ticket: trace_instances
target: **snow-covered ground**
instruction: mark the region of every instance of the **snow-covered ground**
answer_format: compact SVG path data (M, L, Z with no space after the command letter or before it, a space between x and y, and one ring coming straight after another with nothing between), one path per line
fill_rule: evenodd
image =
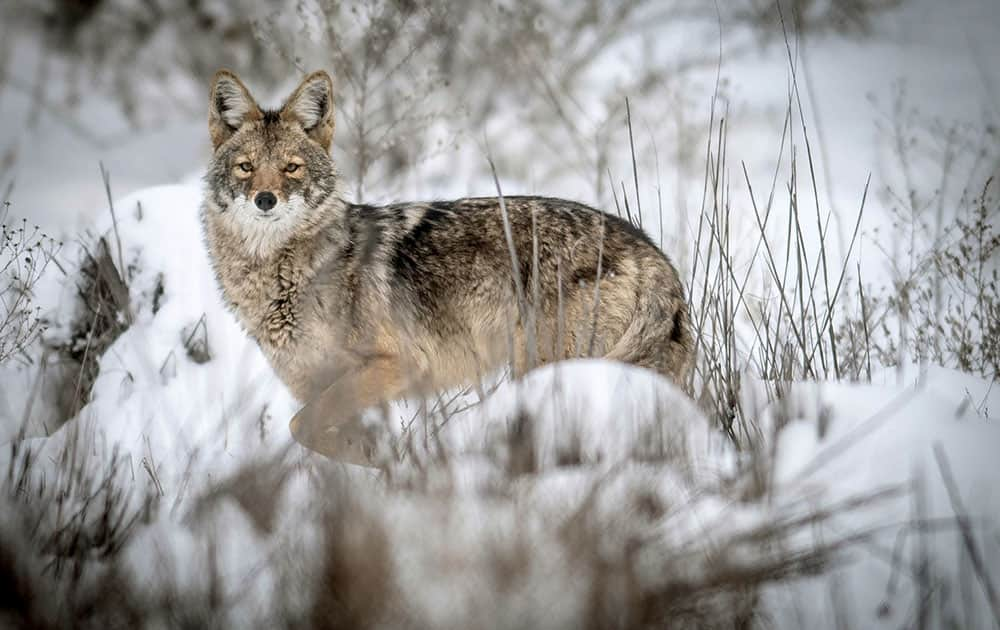
M65 455L73 452L88 470L107 470L113 462L132 506L157 498L120 555L135 582L151 592L164 583L205 590L215 568L222 572L228 620L244 627L273 616L291 575L312 584L328 509L351 514L337 523L345 566L355 570L388 561L394 587L381 589L388 611L405 611L425 627L474 627L491 618L497 627L579 627L595 613L592 598L599 589L613 600L628 590L597 579L638 539L643 554L628 576L641 593L689 583L718 569L719 556L741 567L768 561L762 545L732 543L743 533L839 505L837 510L780 536L781 545L797 551L853 539L831 570L764 587L760 611L776 627L912 628L933 599L931 627L995 628L1000 559L1000 390L994 381L935 366L876 367L871 383L794 382L782 407L765 405L765 384L745 376L742 393L746 408L757 411L769 475L767 496L747 498L746 453L736 453L693 402L667 382L642 370L592 359L542 368L518 383L502 382L482 402L475 390L448 395L449 420L430 441L416 401L394 405L386 418L372 417L386 447L411 434L406 461L389 465L390 479L367 470L333 466L293 443L286 426L297 405L223 306L206 257L197 217L208 142L200 112L134 131L100 95L85 95L78 119L111 141L103 147L44 110L35 127L17 124L0 129L0 149L15 148L13 179L12 211L67 239L60 262L37 288L37 302L52 320L49 340L65 339L76 310L80 245L105 235L115 263L124 262L133 310L129 327L101 356L91 402L64 426L54 399L37 396L39 365L13 362L0 367L0 471L32 454L31 479L55 486L69 476ZM884 284L885 249L879 249L895 199L885 191L903 182L888 133L897 86L906 86L905 107L918 106L921 121L967 124L962 134L997 119L999 5L991 0L950 3L916 0L878 19L874 38L851 42L826 35L805 40L798 66L804 113L819 164L819 201L836 209L848 235L867 175L874 174L862 238L855 251L867 281ZM782 45L722 61L723 97L730 113L727 154L737 221L752 222L739 164L745 162L759 202L771 182L788 95L788 62ZM494 192L482 168L482 138L466 131L458 149L421 163L398 186L400 194L425 199ZM573 174L539 179L526 159L517 175L501 174L504 191L562 195L593 203L591 182ZM664 198L667 243L691 240L675 228L674 211L695 217L703 180L676 179L662 146ZM231 488L234 476L263 465L274 505L264 509ZM565 538L581 513L590 514L601 558L579 558ZM704 119L715 84L715 68L687 82L688 118ZM531 139L509 132L517 112L498 115L486 131L490 143L528 152ZM29 120L31 99L27 90L0 92L0 120ZM940 185L940 163L916 162L910 176L925 193ZM656 207L657 164L640 163L644 208ZM113 231L97 160L110 169L118 229ZM207 340L208 360L188 354L194 336ZM636 61L624 54L597 69L608 70ZM29 59L14 69L33 67L31 42L17 41ZM615 178L631 172L630 161L612 163ZM519 438L530 441L528 463L516 452ZM387 550L384 558L356 557L373 546ZM527 439L517 418L535 418ZM944 188L950 204L962 191ZM0 534L14 516L0 516Z
M787 406L761 409L761 432L774 448L773 477L767 499L740 502L731 486L739 457L691 401L657 374L596 359L541 368L518 383L504 382L481 403L476 393L461 393L449 404L453 412L429 448L414 404L401 403L390 409L384 445L410 429L412 449L404 463L391 466L395 479L386 490L375 473L353 468L351 502L334 506L360 515L340 533L363 546L368 539L350 527L377 528L393 568L393 605L433 627L467 627L495 611L498 627L578 627L586 617L594 583L561 539L561 528L590 501L602 551L612 557L634 538L645 541L636 574L640 589L708 573L711 549L726 549L728 561L750 565L766 556L757 546L726 547L739 533L841 504L841 508L823 521L794 531L782 543L801 550L867 533L847 550L846 562L818 577L789 580L763 590L761 611L779 627L831 627L846 615L848 627L891 628L912 625L922 592L917 565L925 560L944 610L962 628L988 627L992 615L982 585L974 578L955 510L968 519L977 552L989 568L1000 566L1000 474L994 462L1000 441L1000 390L979 378L935 367L876 372L872 384L794 382ZM197 590L211 570L219 570L227 597L246 597L253 605L233 606L225 618L242 626L275 613L281 575L277 555L308 572L316 543L317 493L327 492L304 472L324 464L292 443L285 424L297 406L222 304L203 247L197 213L200 183L146 189L117 201L118 234L103 220L95 232L122 243L122 258L134 271L130 283L134 322L103 355L91 403L50 437L36 434L20 444L34 456L31 479L53 482L68 474L63 453L72 452L92 471L124 461L118 472L135 503L157 495L159 507L120 553L129 571L149 589L168 582ZM279 488L272 517L218 488L247 468L283 461L290 476ZM510 467L518 461L511 438L524 411L531 418L529 469L510 482ZM515 557L518 543L532 550L518 563L516 587L500 588L494 581L497 558ZM184 343L200 320L206 327L210 360L198 364L188 356ZM71 299L73 282L48 278L64 286L46 292L55 299ZM4 385L26 378L31 368L7 366ZM413 475L442 490L415 490L398 480ZM849 509L845 503L887 490L893 492ZM745 383L746 400L760 399L761 384ZM950 497L942 474L953 476L959 497ZM647 513L638 507L640 499L667 507ZM16 411L17 394L5 387L7 402ZM155 311L151 297L160 283L164 289ZM6 428L20 415L1 417Z

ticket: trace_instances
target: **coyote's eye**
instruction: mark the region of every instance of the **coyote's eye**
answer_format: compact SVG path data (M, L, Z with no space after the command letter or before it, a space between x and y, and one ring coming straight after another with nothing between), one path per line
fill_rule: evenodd
M300 165L296 163L288 163L285 168L285 172L289 173L293 173L297 171L300 167Z
M245 161L238 164L239 168L244 172L250 172L254 169L251 163L247 161Z

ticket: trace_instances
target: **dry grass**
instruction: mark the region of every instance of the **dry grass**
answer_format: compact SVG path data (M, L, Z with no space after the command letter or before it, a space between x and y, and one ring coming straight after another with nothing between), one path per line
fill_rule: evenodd
M820 572L865 533L816 545L803 541L802 534L833 516L882 498L876 495L817 511L796 504L764 512L769 516L745 527L731 528L721 523L663 543L661 523L684 523L690 504L674 503L657 489L657 471L681 464L673 459L624 463L608 476L597 480L574 509L549 512L544 531L532 526L524 491L542 472L520 458L533 418L523 415L520 430L511 430L491 465L496 472L488 485L471 492L445 483L453 460L439 456L423 462L427 480L436 475L438 482L415 484L407 463L394 463L379 490L346 480L335 467L317 467L309 472L313 505L295 525L295 532L319 532L317 543L278 547L267 568L275 572L278 589L262 623L278 628L519 627L658 628L724 628L755 627L756 589L765 584ZM177 515L181 527L199 541L207 556L172 559L209 568L198 584L177 583L166 568L151 590L135 577L120 552L167 505L153 484L130 479L121 459L95 456L84 435L69 442L56 479L45 479L27 451L14 454L18 465L7 476L0 548L0 580L8 597L0 602L0 618L11 627L35 628L196 626L232 627L241 616L241 602L216 553L215 530L198 524L210 522L216 506L233 499L261 534L274 533L285 485L300 473L282 457L240 471L190 503L190 511ZM451 584L454 593L476 593L474 603L456 609L447 625L431 622L424 607L434 602L413 598L421 588L403 576ZM463 559L432 551L442 545L460 545L463 517L471 510L493 520L492 533L477 537L474 546L453 548ZM553 600L533 601L522 589L543 587ZM406 549L416 543L430 546L426 552ZM567 592L550 586L565 581Z
M58 405L67 419L75 416L90 400L91 390L98 376L100 357L128 327L131 315L131 307L128 287L117 268L105 237L96 241L96 251L91 251L81 243L84 258L77 277L77 312L74 316L69 339L55 348L62 361L61 365L65 383L63 390L67 396Z
M0 503L0 625L22 628L119 627L235 627L248 604L227 586L214 534L202 527L219 505L235 504L261 536L280 530L283 493L306 476L314 502L295 529L304 538L276 547L267 568L276 575L272 605L256 623L276 628L438 627L410 597L414 565L420 582L455 584L455 592L475 588L481 597L455 603L454 627L528 627L536 625L595 628L764 628L757 604L761 587L826 571L872 532L856 532L817 544L809 534L833 518L895 495L896 488L821 507L778 504L773 492L774 437L792 416L787 395L790 382L812 379L865 379L873 368L900 359L901 349L986 374L997 371L996 201L987 179L950 238L934 240L920 263L885 296L866 288L860 272L852 278L850 260L869 190L860 184L852 239L838 258L828 248L831 210L819 202L811 132L801 110L790 42L785 36L793 82L770 189L756 191L746 166L734 167L727 158L728 116L712 105L704 155L704 190L687 283L698 340L698 363L687 389L741 455L735 476L711 487L687 487L693 497L711 496L763 517L735 530L722 522L681 539L665 536L691 514L692 504L670 500L651 482L689 465L662 434L638 444L609 474L592 478L585 498L537 527L525 491L553 470L541 467L535 448L537 419L525 411L514 417L496 448L480 454L490 474L471 490L456 482L459 458L430 436L418 446L415 429L384 445L378 481L369 486L347 478L335 466L290 464L286 454L242 470L193 498L170 520L203 543L204 557L175 559L206 567L203 581L190 585L163 575L154 589L141 586L122 556L139 531L173 508L154 474L134 473L116 453L95 453L86 435L73 435L51 467L23 444L14 442ZM80 310L65 354L78 368L66 414L73 415L87 402L101 355L127 327L131 314L122 253L102 239L86 252L78 277ZM426 551L402 571L398 558L448 540L472 504L499 533L481 536L463 557ZM611 183L616 205L639 226L644 221L630 104L622 98L632 162L632 193ZM399 158L394 144L378 142L366 149L368 111L360 104L353 122L367 165ZM203 319L183 333L184 349L198 363L213 360ZM995 582L974 539L962 530L968 558L983 589L995 599ZM373 49L369 76L354 88L363 96L399 69ZM593 465L573 441L555 460L560 473L584 473ZM433 427L445 424L454 410L443 404L426 407L410 426ZM735 213L752 214L754 230L749 254L733 235ZM541 103L574 135L562 95L551 89ZM635 14L624 13L600 30L597 42L613 41ZM606 172L606 146L583 151L603 182ZM403 505L424 530L409 538L397 522ZM749 377L764 383L766 400L747 400L742 380ZM757 419L768 404L777 412L772 435L763 435ZM434 47L403 38L392 54L424 53ZM729 197L734 170L749 190L746 200ZM924 314L943 317L932 335L920 337ZM956 282L965 301L949 302L942 283ZM397 16L375 16L370 23L389 20L390 34L404 32ZM527 583L549 598L534 602L517 591ZM966 515L953 482L949 487L960 525ZM409 122L425 122L415 109L393 114ZM578 616L558 616L577 601L587 602ZM359 190L372 183L364 166L357 180ZM596 52L580 51L577 73ZM390 115L374 130L389 133L394 118ZM788 201L779 208L781 173ZM925 535L920 509L913 530ZM532 287L517 287L519 304ZM889 326L898 320L911 323L898 331ZM818 247L809 246L808 234L818 235ZM320 532L314 546L305 532Z
M10 361L23 361L30 358L29 348L38 340L45 328L45 323L39 308L33 304L33 293L39 279L55 258L61 245L39 230L38 226L30 227L25 219L19 222L10 222L10 204L5 200L0 208L0 364Z

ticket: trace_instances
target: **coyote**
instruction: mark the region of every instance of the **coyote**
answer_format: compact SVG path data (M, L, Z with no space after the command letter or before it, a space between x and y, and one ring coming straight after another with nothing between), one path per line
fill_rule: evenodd
M693 358L693 339L682 285L670 261L641 230L616 217L575 202L545 197L487 197L374 206L345 201L330 150L334 131L332 80L324 71L309 74L279 110L261 109L236 74L222 69L211 86L209 130L214 152L208 168L202 218L205 241L226 302L295 397L309 405L291 420L291 433L304 446L344 461L368 464L359 415L362 410L416 393L471 383L478 376L509 365L516 376L538 364L579 356L600 356L653 369L679 383L684 380Z

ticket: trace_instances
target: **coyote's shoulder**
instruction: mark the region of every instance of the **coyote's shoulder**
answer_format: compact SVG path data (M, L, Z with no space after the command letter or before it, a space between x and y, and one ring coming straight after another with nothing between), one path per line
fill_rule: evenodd
M346 202L338 193L338 175L328 152L333 131L331 82L324 72L308 76L280 111L262 111L233 74L218 74L211 94L210 125L215 151L208 173L203 221L208 248L226 300L296 396L309 401L337 380L350 380L350 393L358 407L401 396L415 381L434 387L456 386L511 362L517 372L536 364L577 356L601 356L647 367L682 382L692 361L693 343L682 285L671 262L641 231L624 220L572 201L542 197L491 197L375 206Z

